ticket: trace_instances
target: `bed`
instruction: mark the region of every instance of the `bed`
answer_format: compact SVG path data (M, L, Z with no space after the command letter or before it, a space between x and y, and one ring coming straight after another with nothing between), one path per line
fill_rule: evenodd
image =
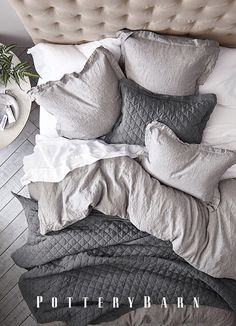
M236 14L236 1L118 0L63 0L24 1L10 0L36 45L28 52L33 56L35 67L41 78L38 85L28 93L40 106L40 131L33 154L25 158L23 184L29 187L31 199L16 195L25 210L29 229L28 242L11 256L16 264L28 270L19 281L21 292L35 318L41 323L61 321L69 325L220 325L236 325L236 241L234 236L236 231L236 82L235 78Z

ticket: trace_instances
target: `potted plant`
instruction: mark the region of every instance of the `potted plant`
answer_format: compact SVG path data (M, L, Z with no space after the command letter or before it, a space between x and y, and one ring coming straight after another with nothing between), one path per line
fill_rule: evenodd
M29 63L25 62L21 62L17 64L14 64L13 59L14 55L12 51L16 46L15 44L6 45L0 44L0 83L4 85L6 87L13 79L21 89L20 82L21 80L25 81L27 76L28 77L40 77L35 73L31 71Z

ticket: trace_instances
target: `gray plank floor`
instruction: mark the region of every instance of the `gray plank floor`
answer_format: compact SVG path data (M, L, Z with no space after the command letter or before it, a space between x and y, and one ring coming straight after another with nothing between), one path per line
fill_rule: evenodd
M27 237L27 225L24 213L20 204L13 196L11 192L13 192L28 196L27 188L21 186L20 180L23 174L23 157L32 153L34 144L35 135L39 133L39 111L37 105L33 104L31 109L31 113L28 121L20 135L7 147L0 151L0 326L35 326L37 325L20 293L17 282L24 270L16 266L10 257L11 253L24 244ZM17 48L15 52L21 60L25 60L30 61L31 57L27 56L25 48ZM63 324L59 323L52 323L46 325L55 326L59 326ZM32 87L37 81L32 81Z

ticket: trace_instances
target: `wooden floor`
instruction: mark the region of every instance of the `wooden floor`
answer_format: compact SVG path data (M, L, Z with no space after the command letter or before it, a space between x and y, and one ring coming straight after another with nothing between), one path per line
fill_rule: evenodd
M39 133L39 111L37 105L33 104L28 122L23 130L13 143L0 151L0 326L35 326L37 325L20 293L17 283L20 275L26 271L15 265L10 256L16 249L23 245L26 240L27 234L27 225L24 213L20 204L17 199L12 196L12 191L28 197L27 189L21 185L20 180L23 175L23 157L28 154L32 153L35 140L35 135ZM21 60L27 58L26 49L22 48L18 48L15 52ZM53 326L59 326L61 323L52 323ZM30 84L34 85L37 81L34 81ZM30 60L29 55L26 60Z

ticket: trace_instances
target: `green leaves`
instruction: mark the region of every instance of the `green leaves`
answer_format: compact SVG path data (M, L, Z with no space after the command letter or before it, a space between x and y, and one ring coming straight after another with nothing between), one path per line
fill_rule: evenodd
M8 45L1 45L0 48L0 54L4 53L7 54L12 54L11 52L16 46L16 44L12 44Z
M16 65L13 64L13 53L11 52L16 46L15 44L12 44L8 45L0 45L0 82L4 83L5 88L12 78L17 84L21 89L20 82L22 80L26 81L26 77L36 78L40 76L30 70L30 65L26 62L21 62Z

